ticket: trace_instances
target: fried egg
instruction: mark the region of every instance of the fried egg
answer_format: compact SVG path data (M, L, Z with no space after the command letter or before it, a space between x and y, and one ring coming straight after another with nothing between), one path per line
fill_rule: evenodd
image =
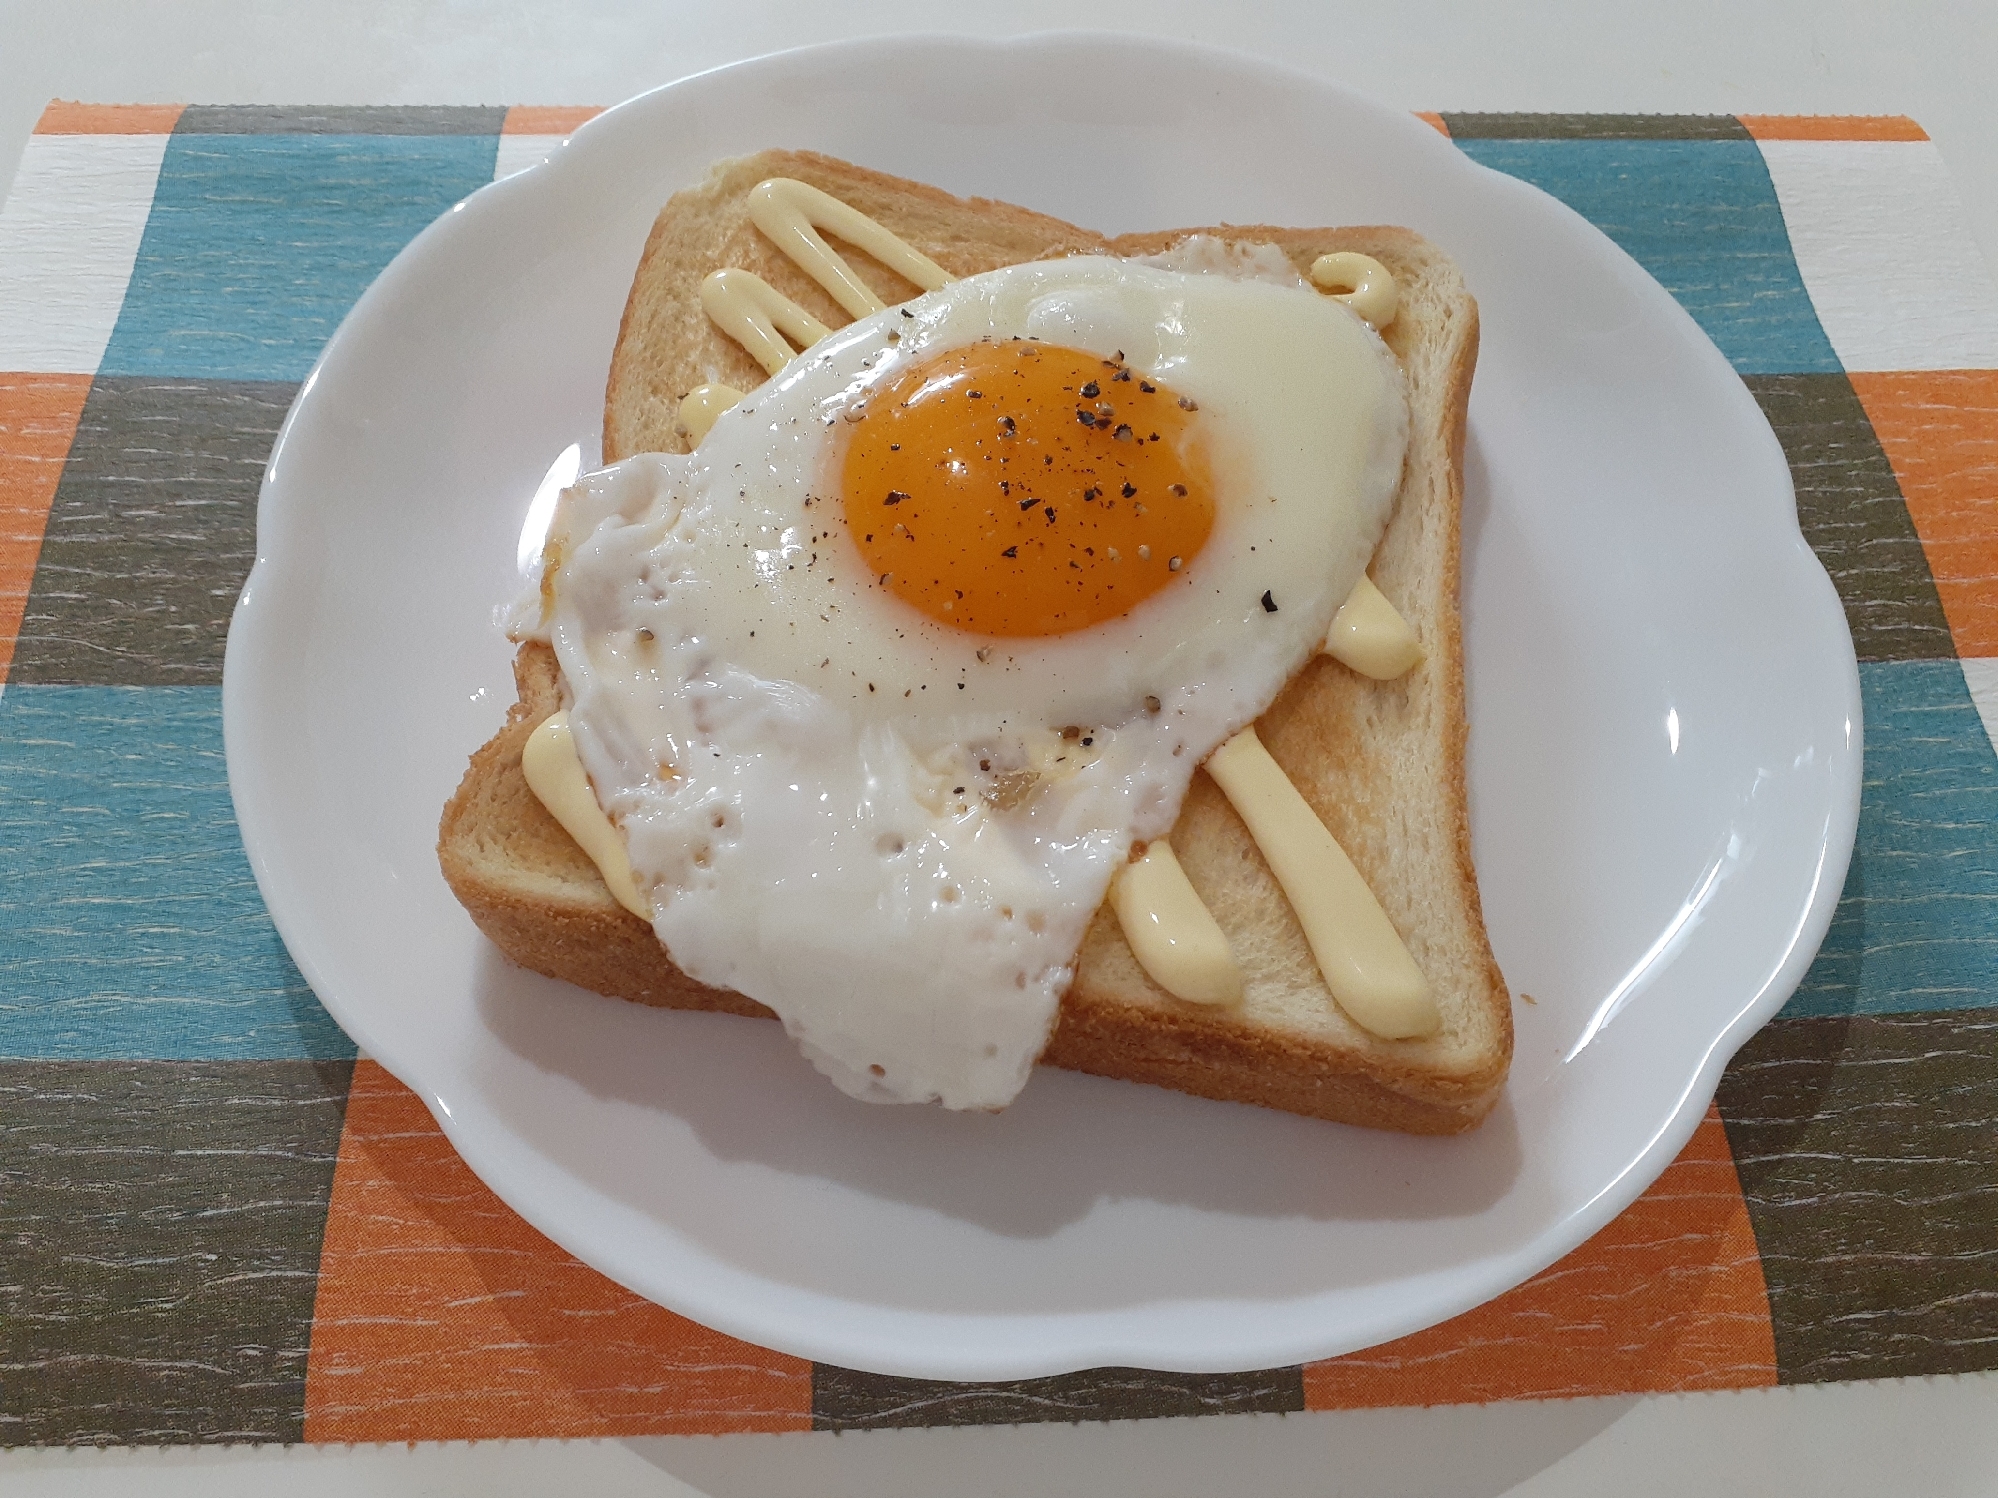
M698 981L744 993L775 1010L810 1061L854 1097L992 1109L1016 1096L1047 1036L1087 924L1135 843L1166 835L1199 761L1259 715L1316 649L1372 553L1398 485L1408 421L1398 366L1377 335L1345 307L1302 286L1081 256L978 274L834 332L718 419L691 455L645 454L587 478L565 495L552 534L544 629L561 663L577 750L675 963Z

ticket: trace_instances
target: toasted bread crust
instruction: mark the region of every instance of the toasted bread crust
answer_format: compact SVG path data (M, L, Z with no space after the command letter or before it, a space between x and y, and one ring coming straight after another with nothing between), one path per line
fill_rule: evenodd
M633 284L606 393L605 460L644 450L685 450L676 422L678 397L694 384L718 379L753 389L763 373L700 312L697 285L718 264L745 266L834 326L843 314L747 224L742 197L766 176L797 176L855 204L958 275L1070 252L1148 255L1194 232L1280 246L1302 270L1328 250L1357 249L1385 262L1401 282L1404 313L1385 335L1408 375L1414 427L1402 492L1370 571L1423 640L1427 661L1396 682L1374 683L1323 657L1306 667L1259 722L1259 734L1373 886L1440 998L1445 1029L1432 1040L1385 1042L1352 1025L1325 992L1301 932L1242 823L1211 782L1198 775L1172 837L1176 853L1233 940L1250 983L1247 1003L1220 1010L1170 998L1139 969L1107 907L1092 921L1042 1063L1360 1125L1431 1134L1458 1133L1485 1118L1500 1096L1512 1049L1510 1000L1485 936L1470 846L1464 787L1465 723L1457 594L1464 424L1477 343L1476 308L1448 261L1415 234L1396 228L1178 230L1111 240L1012 206L950 195L808 153L767 153L722 166L660 213ZM675 968L648 925L616 904L587 859L527 790L519 755L528 733L562 703L559 673L546 646L525 645L515 663L519 699L501 732L477 753L440 826L439 856L448 882L484 933L514 962L597 991L654 1005L769 1016L762 1004L695 983ZM857 253L858 270L890 303L914 290Z

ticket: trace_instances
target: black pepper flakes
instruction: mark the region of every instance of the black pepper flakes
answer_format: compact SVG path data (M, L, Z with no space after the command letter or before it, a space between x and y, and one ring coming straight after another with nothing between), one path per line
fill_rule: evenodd
M1115 440L1127 442L1133 440L1133 431L1129 423L1121 423L1114 429L1113 436Z
M1034 497L1030 496L1019 502L1019 510L1024 513L1034 508L1038 502Z
M1123 483L1120 491L1123 497L1128 498L1134 497L1138 491L1135 485L1128 481Z
M1086 399L1093 399L1100 394L1100 386L1092 380L1081 387L1079 394Z
M1178 404L1180 408L1189 412L1197 411L1199 408L1196 402L1185 396L1181 396L1178 400Z
M891 506L897 504L910 497L906 492L889 490L884 500L884 504Z
M1098 423L1095 413L1078 407L1077 418L1081 425L1092 428Z
M1003 558L1017 558L1018 552L1017 545L1006 548L1001 554Z
M1278 611L1278 606L1274 599L1272 590L1266 590L1261 597L1261 605L1265 612L1274 613Z
M1156 387L1150 381L1139 381L1140 389L1143 393L1156 393Z

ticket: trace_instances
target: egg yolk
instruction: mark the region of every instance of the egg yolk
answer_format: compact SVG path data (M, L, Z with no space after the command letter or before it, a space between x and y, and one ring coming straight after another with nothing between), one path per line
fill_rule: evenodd
M974 344L930 358L895 377L869 399L864 417L852 425L843 465L843 506L848 527L877 583L939 623L971 632L1010 637L1059 635L1119 617L1159 590L1185 580L1214 526L1215 500L1209 451L1195 403L1116 361L1071 348L1015 340Z

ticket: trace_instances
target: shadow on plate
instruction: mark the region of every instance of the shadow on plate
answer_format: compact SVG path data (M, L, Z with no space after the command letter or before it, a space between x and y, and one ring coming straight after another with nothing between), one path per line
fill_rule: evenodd
M477 1010L486 1029L514 1060L503 1065L510 1079L487 1092L510 1126L534 1147L620 1201L649 1212L661 1183L637 1179L612 1152L585 1151L576 1144L572 1116L550 1127L544 1090L517 1085L537 1072L563 1079L599 1102L645 1108L690 1131L715 1163L756 1165L865 1196L928 1209L1010 1238L1048 1238L1086 1217L1099 1202L1156 1202L1231 1217L1360 1221L1437 1220L1475 1216L1505 1196L1521 1170L1519 1131L1508 1100L1471 1135L1435 1140L1365 1130L1053 1069L1039 1070L1016 1103L998 1115L859 1103L844 1096L805 1063L779 1025L732 1016L662 1011L594 995L516 968L488 947L477 977Z

